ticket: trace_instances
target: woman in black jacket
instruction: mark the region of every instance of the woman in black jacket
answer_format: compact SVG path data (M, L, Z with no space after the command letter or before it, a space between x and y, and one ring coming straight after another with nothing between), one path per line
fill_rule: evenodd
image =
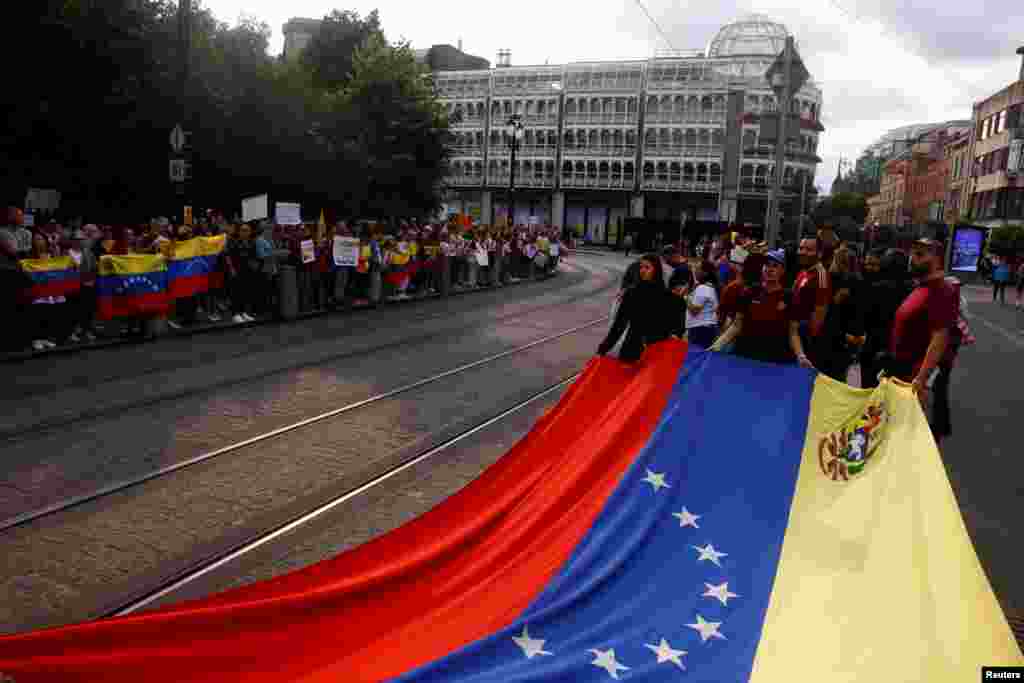
M598 348L598 355L605 355L613 348L626 331L626 337L619 354L619 360L632 362L639 359L647 345L666 339L673 334L677 334L680 324L678 307L665 287L660 258L655 254L647 254L641 258L639 268L639 280L625 292L608 335Z

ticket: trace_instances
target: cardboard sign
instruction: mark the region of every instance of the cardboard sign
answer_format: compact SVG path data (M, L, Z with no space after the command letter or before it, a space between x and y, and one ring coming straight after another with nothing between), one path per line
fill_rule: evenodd
M315 252L313 240L303 240L300 245L302 260L303 265L315 261Z
M280 225L302 225L301 214L301 205L297 203L283 203L279 202L275 204L275 222Z
M340 236L334 237L333 252L334 264L339 267L354 267L358 265L360 250L360 241L356 238Z
M242 221L247 222L263 219L269 217L268 202L268 194L267 194L242 199Z
M486 250L482 248L478 248L476 252L476 259L478 266L483 267L488 267L489 261L488 254Z

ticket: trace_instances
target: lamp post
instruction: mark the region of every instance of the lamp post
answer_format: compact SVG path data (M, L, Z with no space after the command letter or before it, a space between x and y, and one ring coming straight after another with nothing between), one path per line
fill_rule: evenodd
M510 149L510 171L508 221L508 227L514 226L514 196L516 169L516 155L521 142L523 131L522 117L518 114L513 114L508 120L506 124L507 136L507 144Z

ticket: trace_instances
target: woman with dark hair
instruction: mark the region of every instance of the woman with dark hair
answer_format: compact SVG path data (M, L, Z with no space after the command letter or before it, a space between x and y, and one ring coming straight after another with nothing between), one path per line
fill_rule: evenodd
M677 328L679 322L678 308L674 303L665 286L660 258L655 254L646 254L640 260L638 270L639 280L626 290L609 333L598 349L598 355L605 355L613 348L626 331L626 337L619 354L620 360L633 362L639 359L647 345L666 339L673 333L673 320Z
M701 263L696 277L697 283L692 293L686 299L686 326L687 340L706 350L712 345L719 333L717 308L720 300L720 289L715 266L711 263L706 261Z

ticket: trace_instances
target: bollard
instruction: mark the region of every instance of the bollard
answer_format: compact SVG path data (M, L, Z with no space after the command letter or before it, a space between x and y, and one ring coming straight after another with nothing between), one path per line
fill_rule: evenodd
M335 272L334 295L335 305L344 308L348 308L349 301L346 297L347 287L352 269L348 267L339 267Z
M279 314L283 320L293 320L297 317L299 308L299 296L296 269L291 265L281 265L280 269L278 287L279 285Z
M146 318L144 326L144 332L146 337L156 339L164 336L168 333L169 327L167 323L167 318L162 316Z
M490 283L492 287L496 287L500 285L500 273L502 265L501 259L501 255L499 251L492 252L489 252L489 262L491 266L490 273Z
M379 305L382 297L383 285L382 274L380 268L375 266L370 273L370 283L368 295L371 307L375 307Z
M451 260L448 255L443 254L438 257L437 273L438 289L441 297L449 297L451 289Z

